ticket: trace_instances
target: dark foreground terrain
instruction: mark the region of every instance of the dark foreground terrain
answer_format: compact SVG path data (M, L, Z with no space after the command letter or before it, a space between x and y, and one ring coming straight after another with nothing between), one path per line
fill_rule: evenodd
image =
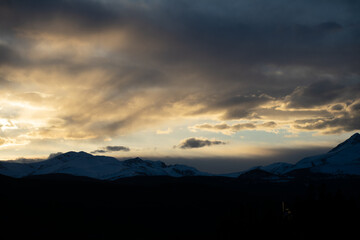
M325 178L296 178L291 181L281 182L270 182L253 179L238 179L214 177L190 177L182 178L160 177L138 177L118 180L114 182L106 182L85 178L62 175L51 175L22 179L14 179L0 175L0 201L1 205L0 224L0 235L8 239L69 239L236 239L255 238L300 239L334 237L357 237L360 224L360 179L351 177Z

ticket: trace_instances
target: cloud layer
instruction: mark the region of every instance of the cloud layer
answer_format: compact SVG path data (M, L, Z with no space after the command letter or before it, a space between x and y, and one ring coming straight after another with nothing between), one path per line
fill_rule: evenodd
M195 128L212 131L235 132L245 129L275 129L285 126L293 131L312 131L328 134L359 130L360 56L360 2L351 0L311 1L298 1L290 5L284 0L207 1L173 0L128 1L42 0L33 1L19 0L0 1L0 124L10 121L15 127L2 129L0 137L8 143L20 144L41 139L56 140L100 140L122 136L152 127L165 130L161 124L176 120L200 118L205 120ZM217 120L222 123L209 125L207 119ZM238 124L228 124L229 120L242 121Z
M211 140L203 138L189 138L182 141L181 142L177 147L183 149L201 148L204 147L209 146L226 144L225 142L218 140Z
M107 146L103 148L90 152L94 154L99 153L103 153L114 152L123 151L127 152L131 150L130 149L129 147L121 146Z
M244 130L256 130L254 129L263 130L269 130L276 129L277 125L275 122L271 121L270 122L260 123L251 123L253 122L247 123L239 123L231 125L227 124L228 123L211 124L205 123L203 124L199 124L192 127L189 129L211 131L216 132L220 132L224 134L231 134Z

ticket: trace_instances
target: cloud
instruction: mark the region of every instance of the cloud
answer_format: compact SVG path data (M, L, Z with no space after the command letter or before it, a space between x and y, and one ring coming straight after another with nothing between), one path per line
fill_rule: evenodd
M220 94L221 90L220 90L215 94L211 94L201 99L192 100L202 104L200 108L195 111L191 112L190 115L218 114L221 120L246 119L259 119L260 117L257 113L258 109L274 100L274 98L266 94L253 94L249 95L245 94L243 95L230 92L226 92L226 94Z
M336 111L332 117L324 118L318 118L298 120L294 122L294 128L300 130L319 131L325 134L332 134L352 131L360 129L360 100L354 102L347 106L344 110L340 111L340 110Z
M245 95L241 95L230 97L223 98L219 101L208 105L208 110L215 110L219 111L221 108L226 110L222 117L225 120L247 118L258 118L256 112L256 108L273 100L273 98L265 94L261 94L259 95L251 95L249 96Z
M58 156L63 154L63 152L56 152L58 153L53 153L49 154L48 159L50 159Z
M282 111L289 115L298 116L298 118L293 119L292 127L297 130L316 131L325 134L334 134L344 132L352 131L360 129L359 120L359 111L356 110L360 99L358 93L360 89L360 84L352 82L347 84L341 83L340 81L326 80L322 80L320 81L316 81L308 85L298 87L290 94L284 98ZM297 114L302 112L306 110L303 116ZM306 111L311 111L307 113Z
M0 44L0 66L5 65L20 64L22 61L20 57L16 52L15 50L8 46L1 44L1 41Z
M122 146L107 146L106 149L108 151L130 151L130 148Z
M323 31L334 32L343 30L343 26L339 24L336 22L324 22L319 25L319 28Z
M130 148L123 146L107 146L102 149L100 149L90 152L94 154L99 153L103 153L112 152L123 151L127 152L130 151Z
M329 107L356 101L358 97L354 83L358 81L360 56L358 50L360 40L359 15L359 3L355 1L300 1L291 5L285 0L268 1L260 0L255 4L251 1L192 1L188 0L170 1L121 1L10 0L0 2L0 82L7 90L0 89L1 99L7 104L2 104L6 116L28 127L25 135L31 139L101 139L123 135L150 127L158 129L163 122L192 117L211 117L220 120L243 120L276 121L278 113L284 117L300 120L331 117L348 119L347 115L331 115ZM267 107L274 102L285 104L288 108ZM228 126L228 129L235 131L253 126ZM291 108L308 110L296 111Z
M156 133L157 134L161 135L168 134L172 133L174 131L170 128L169 128L165 130L157 130Z
M268 122L260 123L260 124L255 122L241 123L230 125L226 123L210 124L206 123L202 124L200 124L190 127L190 129L197 130L203 130L207 131L220 132L227 135L235 133L244 130L256 130L254 129L261 130L266 130L273 129L277 127L277 125L274 121L270 121Z
M344 109L344 105L342 104L336 104L332 106L331 105L331 110L334 111L340 111Z
M332 103L340 98L345 95L345 90L347 90L344 85L327 80L318 81L309 85L296 88L293 93L286 98L287 106L290 108L310 108L323 105Z
M0 137L0 147L6 147L19 146L23 146L29 144L29 142L28 140L23 138L9 137ZM6 136L8 134L4 134L3 133L1 134Z
M99 27L103 27L111 23L114 19L116 17L112 10L99 2L95 1L89 1L77 0L73 1L59 0L39 0L31 2L24 0L11 0L9 1L3 1L0 5L0 9L3 14L1 15L0 19L3 20L1 26L9 28L34 28L40 30L45 29L53 31L60 30L64 30L67 28L75 27L79 29L99 29ZM53 25L57 25L57 29L48 28L48 24ZM47 24L44 24L43 20L47 20ZM32 19L29 21L23 21L26 19ZM66 23L67 19L69 22Z
M184 149L201 148L206 146L221 145L226 144L225 142L218 140L211 140L203 138L190 138L183 140L177 147Z

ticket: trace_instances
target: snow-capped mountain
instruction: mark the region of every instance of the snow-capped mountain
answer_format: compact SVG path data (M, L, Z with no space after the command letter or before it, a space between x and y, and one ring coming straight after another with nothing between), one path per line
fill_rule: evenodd
M121 161L113 157L101 156L96 156L83 152L69 152L41 161L0 161L0 174L18 178L35 175L58 174L68 174L78 176L83 176L105 180L113 180L124 177L143 176L170 176L174 177L193 176L220 176L236 178L254 170L261 170L279 176L286 176L297 170L306 169L313 173L321 173L337 175L360 175L360 134L356 133L347 140L337 146L327 153L319 155L304 158L295 164L291 164L282 162L275 163L265 166L258 166L242 172L216 175L199 171L192 167L177 164L173 165L167 165L160 161L156 161L144 160L137 158Z
M256 168L275 174L280 175L285 175L297 170L304 169L310 170L310 172L315 173L333 174L336 175L340 174L347 175L360 175L360 133L356 133L348 139L331 150L327 153L319 155L304 158L295 164L283 163L275 163L265 166L261 166Z
M156 161L144 160L137 158L121 161L113 157L101 156L96 156L83 152L68 152L43 161L31 162L0 161L0 174L18 178L35 175L56 174L60 173L78 176L83 176L105 180L112 180L123 177L144 176L170 176L174 177L191 176L196 176L209 175L206 173L201 172L194 168L188 166L175 164L176 165L167 165L160 161Z

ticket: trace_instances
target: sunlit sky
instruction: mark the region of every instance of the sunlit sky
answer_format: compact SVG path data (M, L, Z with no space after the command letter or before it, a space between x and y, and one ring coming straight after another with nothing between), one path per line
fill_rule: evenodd
M327 151L360 129L360 2L349 0L306 0L298 1L276 0L92 0L0 0L0 159L9 160L20 158L44 158L54 152L83 151L122 158L137 157L162 160L172 163L185 163L209 172L225 172L241 170L254 164L265 164L277 161L294 162L307 155Z

